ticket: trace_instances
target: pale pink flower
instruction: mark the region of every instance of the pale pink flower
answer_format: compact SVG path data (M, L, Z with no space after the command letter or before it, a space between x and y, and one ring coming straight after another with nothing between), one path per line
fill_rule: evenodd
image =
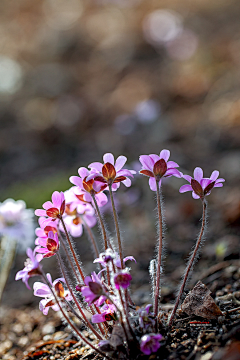
M200 198L203 200L206 196L210 195L211 191L214 187L222 187L225 180L226 179L220 178L218 180L219 172L220 171L214 170L211 175L210 178L203 178L203 171L200 167L196 167L194 171L194 178L188 175L182 175L182 177L188 181L191 185L186 184L180 187L179 192L182 193L189 191L192 191L192 196L195 200Z
M106 185L107 186L111 185L113 190L117 190L119 187L121 182L127 187L131 187L131 180L128 178L133 176L136 172L133 170L122 169L128 159L124 156L119 156L115 162L113 154L107 152L103 157L104 164L98 162L90 163L89 167L93 173L88 176L87 179L88 181L92 179Z
M139 159L142 165L142 170L141 168L140 173L144 175L149 177L149 186L152 191L157 191L156 180L159 184L159 189L161 186L161 179L164 177L169 177L173 176L181 178L181 174L176 168L180 166L173 161L169 161L170 154L170 150L165 149L161 151L159 156L155 154L145 155L140 155Z

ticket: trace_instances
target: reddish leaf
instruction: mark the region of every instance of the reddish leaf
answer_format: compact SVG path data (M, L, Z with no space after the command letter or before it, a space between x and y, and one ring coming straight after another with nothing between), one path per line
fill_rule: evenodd
M60 209L60 213L62 216L65 210L65 200L64 200L61 205Z
M191 179L191 185L193 190L196 194L202 198L204 195L204 193L202 187L198 181L194 179Z
M51 231L55 234L57 231L58 230L54 227L50 226L46 226L44 229L45 234L48 235L49 231Z
M96 181L106 183L106 180L101 176L97 176L93 179Z
M38 268L34 269L33 269L28 272L29 277L30 276L41 275L41 273Z
M64 298L64 289L62 284L60 283L62 282L57 282L55 285L55 290L57 293L57 294L60 298Z
M92 186L94 182L94 180L92 179L88 181L83 180L83 186L86 191L90 193L93 189Z
M153 170L154 175L157 176L161 177L166 173L167 169L167 165L165 160L163 159L158 160L154 165Z
M46 211L47 216L52 217L54 219L56 219L57 218L59 214L59 210L56 208L51 208L47 210Z
M215 181L211 183L204 189L204 195L207 195L213 188L215 184Z
M154 177L154 175L151 171L147 170L141 170L140 173L147 176L152 177Z
M58 245L56 241L54 239L48 238L47 241L47 245L46 243L47 249L51 252L56 252L58 249Z
M126 177L124 176L120 176L116 178L115 177L114 183L116 183L126 180Z
M112 164L108 162L109 163L104 164L103 169L102 167L102 171L103 177L107 180L114 180L116 176L116 172L115 168Z

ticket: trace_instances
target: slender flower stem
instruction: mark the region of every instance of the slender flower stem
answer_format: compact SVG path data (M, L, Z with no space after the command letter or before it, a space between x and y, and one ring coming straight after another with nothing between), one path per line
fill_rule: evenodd
M207 204L204 198L202 202L203 204L202 223L200 233L194 250L190 260L187 266L183 281L178 294L174 308L170 317L169 324L169 326L171 326L176 312L182 295L190 272L194 262L194 260L196 256L201 243L202 238L204 233L206 221L206 212Z
M86 228L88 234L92 244L96 258L100 257L99 256L99 252L97 244L95 238L91 229L87 224L83 217L81 217L82 220L85 228Z
M103 219L101 215L101 213L96 200L94 195L92 195L92 197L95 207L96 212L98 216L98 218L100 225L102 234L104 241L105 250L107 250L108 247L112 248L112 247L109 240L108 239L104 223Z
M154 314L155 318L157 317L158 313L158 309L160 293L160 286L161 268L162 252L163 232L163 222L162 218L161 199L161 192L159 188L159 180L156 179L157 195L157 205L158 213L159 233L158 256L157 267L156 281L155 288L155 293L154 310Z
M109 190L111 201L113 213L115 225L116 233L118 242L119 252L120 259L121 263L121 267L122 269L124 268L123 255L121 241L120 232L118 222L117 214L114 202L112 190L112 186L110 184L109 186Z
M81 281L77 272L72 261L71 257L70 257L68 249L65 243L65 241L62 236L60 231L58 231L59 234L62 241L61 240L61 245L63 245L64 251L67 257L68 262L70 265L70 266L74 273L79 284L81 283Z
M62 306L61 306L59 301L55 293L52 288L52 287L44 273L42 273L42 276L45 282L49 287L60 310L63 316L69 325L80 338L82 340L94 350L105 358L109 360L111 360L111 358L106 355L106 354L96 347L88 340L85 338L79 330L73 323L63 310Z
M60 220L64 229L64 233L65 232L68 243L69 246L73 257L76 265L83 281L84 283L84 275L80 265L77 259L77 257L71 242L66 226L64 221L62 217L60 217Z
M105 250L106 251L109 246L112 250L112 248L111 244L107 236L107 235L103 219L101 215L101 213L94 195L92 195L92 198L95 206L95 210L98 216L98 220L100 224L102 235L104 240L104 244ZM110 279L110 275L108 265L107 267L107 280L109 287L111 283Z
M99 340L103 339L101 337L88 320L84 312L80 306L76 297L77 296L75 296L70 284L69 283L66 272L63 265L62 260L59 254L57 252L57 257L60 267L61 271L66 282L67 288L68 288L73 299L84 320L84 321L91 330ZM100 330L104 336L103 330L101 328Z

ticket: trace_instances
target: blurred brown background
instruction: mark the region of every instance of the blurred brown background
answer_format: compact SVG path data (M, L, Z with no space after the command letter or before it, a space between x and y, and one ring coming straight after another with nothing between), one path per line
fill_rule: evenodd
M210 214L208 235L199 269L221 260L239 258L240 198L239 180L240 176L240 5L238 0L153 1L135 0L0 0L0 201L9 197L26 200L28 207L39 208L54 190L65 190L70 187L69 176L77 174L77 168L102 159L104 152L111 152L116 156L123 154L128 156L128 167L138 169L138 156L142 154L159 153L164 147L171 150L171 159L179 163L183 172L190 174L196 166L202 167L206 177L216 168L226 180L223 189L214 189L209 199ZM154 194L149 190L146 178L136 177L135 186L127 190L122 185L117 195L125 245L125 255L133 254L138 261L138 265L133 265L135 283L141 288L139 298L149 289L147 267L154 252L155 234ZM167 227L167 252L166 271L171 292L179 279L189 250L197 234L202 205L191 197L190 193L179 195L178 190L184 181L172 178L164 186L165 204ZM24 284L12 282L17 270L22 268L22 258L17 260L7 285L3 302L17 306L33 302L33 294L25 291ZM91 256L86 238L82 236L79 245L83 260L91 260ZM93 269L90 261L87 272Z

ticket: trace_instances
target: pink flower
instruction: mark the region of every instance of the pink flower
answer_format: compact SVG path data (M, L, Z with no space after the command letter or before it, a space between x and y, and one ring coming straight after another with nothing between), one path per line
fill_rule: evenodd
M149 355L156 352L160 347L160 343L158 342L162 339L162 335L160 334L147 334L141 337L140 348L142 352L146 355Z
M57 303L56 305L55 299L50 289L46 284L39 282L35 282L33 286L35 296L43 297L46 299L41 300L39 304L40 311L42 311L44 315L47 315L50 307L55 311L59 311L59 307ZM53 283L52 280L51 276L48 272L47 276L48 280L54 289L56 293L56 295L62 299L66 299L67 301L71 301L72 297L69 291L64 289L61 283L62 282L66 283L65 282L64 278L60 278L56 279Z
M41 228L36 228L35 233L37 237L35 241L35 244L40 246L43 240L45 241L47 240L49 231L51 231L54 233L58 232L57 231L57 221L55 222L48 218L47 220L45 217L40 217L38 220L40 227Z
M92 322L95 323L100 323L102 322L116 320L116 307L112 304L106 304L102 306L101 310L101 314L96 314L92 316Z
M94 209L90 203L84 202L78 199L74 192L74 188L72 187L64 193L66 201L65 215L63 215L65 224L68 230L73 237L78 237L82 235L83 231L83 223L85 222L87 226L91 227L95 226L97 222ZM63 231L62 225L60 224L61 231Z
M59 242L57 232L53 233L53 231L49 231L48 234L47 239L42 239L44 238L39 239L39 246L36 247L35 251L39 253L44 254L43 256L44 258L49 257L50 257L56 254L56 253L59 249Z
M88 166L94 172L88 176L87 180L96 179L94 180L106 185L107 186L112 185L112 190L118 190L121 181L126 187L131 187L131 180L128 178L133 176L136 172L133 170L122 169L128 159L124 156L119 156L114 162L114 156L110 153L106 153L103 157L104 164L97 162L92 163Z
M149 186L152 191L157 191L156 183L156 179L159 183L159 189L161 185L161 181L162 177L168 177L173 176L181 178L181 173L176 169L179 165L172 161L168 161L170 154L169 150L165 149L161 151L159 156L155 154L145 155L140 155L139 159L142 165L142 168L140 172L142 174L149 177Z
M121 263L120 258L117 252L115 252L111 249L109 248L104 252L99 254L99 258L97 258L92 262L95 263L99 263L103 266L105 267L105 266L113 261L116 267L120 269L121 269ZM132 256L128 256L123 259L124 264L125 263L129 260L136 262L135 258Z
M119 255L111 249L109 248L104 252L99 254L99 258L97 258L92 262L95 263L99 263L104 266L105 266L110 262L111 262Z
M89 179L88 178L93 175L97 172L94 170L89 171L89 170L81 166L78 170L79 176L71 176L69 180L73 184L78 188L74 190L77 198L82 201L88 203L92 203L92 196L95 196L97 202L99 207L100 207L106 204L108 200L106 195L101 192L108 186L99 182L94 180L93 178Z
M29 278L33 276L40 275L41 275L41 265L38 263L42 260L43 256L40 254L39 254L35 256L35 251L34 251L30 248L28 248L27 251L28 259L26 260L24 269L16 273L15 280L23 279L22 280L28 289L30 289L28 282Z
M48 201L43 204L43 209L45 210L39 209L38 208L35 212L35 215L40 216L46 216L51 218L55 220L63 215L65 208L65 202L64 193L62 192L55 191L52 195L52 202Z
M116 289L119 290L120 288L120 287L125 289L129 287L130 285L131 279L132 281L132 277L131 275L127 269L125 269L123 270L118 272L114 277L114 281Z
M81 291L83 296L85 297L85 301L89 304L95 303L98 306L102 305L106 299L106 297L102 294L104 293L103 286L99 277L95 272L93 272L91 277L87 276L84 281L87 286L79 287L78 285L76 288L77 291Z
M194 171L194 178L188 175L182 175L182 177L188 181L191 185L186 184L186 185L181 186L179 190L180 194L188 191L192 191L192 198L197 199L201 198L201 200L202 200L211 193L211 190L215 187L221 187L223 186L222 182L226 181L224 180L226 179L220 178L218 180L219 172L220 171L214 170L211 175L210 178L203 178L203 171L200 167L196 167Z

